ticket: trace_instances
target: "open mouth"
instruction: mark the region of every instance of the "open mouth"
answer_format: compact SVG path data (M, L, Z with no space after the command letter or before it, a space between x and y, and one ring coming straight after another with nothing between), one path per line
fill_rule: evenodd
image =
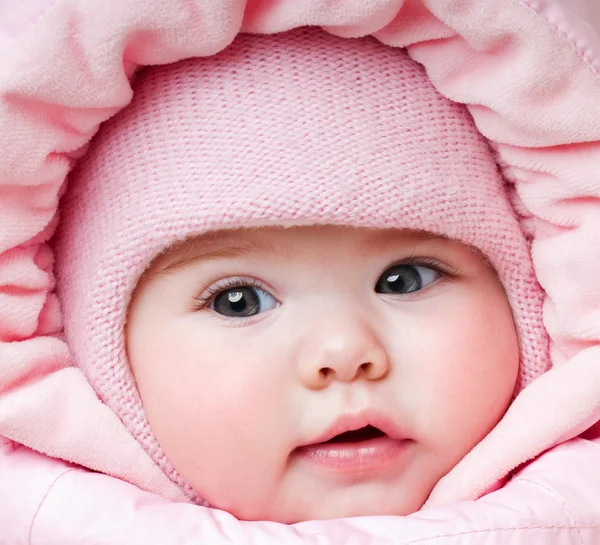
M396 471L403 460L407 460L412 450L411 446L414 441L386 415L371 410L355 414L342 415L321 435L314 438L311 443L306 443L295 448L293 452L294 459L304 464L324 470L338 475L349 474L354 479L361 475L368 479L372 471Z
M332 432L319 438L313 443L297 447L294 452L297 458L315 466L340 474L350 473L355 476L361 472L369 472L373 470L395 467L396 461L405 453L410 452L409 448L412 441L397 433L393 425L382 424L387 433L375 426L369 424L355 429L351 429L355 424L341 421L341 425L331 428ZM333 435L336 431L345 430L349 430Z
M369 425L359 429L345 432L335 436L329 440L322 443L323 444L357 443L374 439L385 437L386 434L374 426Z

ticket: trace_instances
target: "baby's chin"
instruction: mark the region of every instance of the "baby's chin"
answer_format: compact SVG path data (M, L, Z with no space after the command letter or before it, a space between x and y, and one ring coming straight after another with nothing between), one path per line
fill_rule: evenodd
M333 490L326 494L315 495L311 498L305 497L297 501L283 502L275 502L262 510L250 509L229 510L240 520L265 520L287 524L291 524L314 520L326 520L351 517L372 516L406 516L418 511L423 505L427 498L429 491L409 495L397 489L382 491L380 485L374 485L372 490L361 488L363 490Z
M378 503L372 502L368 503L363 500L355 503L351 502L343 505L338 505L334 502L330 505L316 506L308 512L299 514L294 522L301 522L311 520L325 520L351 517L374 516L404 516L409 515L419 510L422 506L423 502L408 502L413 504L411 505L401 502L394 504L379 502Z

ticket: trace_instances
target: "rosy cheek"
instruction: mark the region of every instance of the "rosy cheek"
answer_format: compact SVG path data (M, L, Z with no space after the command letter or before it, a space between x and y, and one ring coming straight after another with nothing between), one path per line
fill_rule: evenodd
M410 355L404 363L412 387L406 390L419 428L423 433L423 441L437 451L455 452L459 456L481 439L495 424L504 412L511 398L518 368L518 346L511 314L503 297L482 299L471 293L459 293L460 298L436 301L435 313L425 311L414 323L411 338L405 349Z
M226 328L222 326L211 330L199 338L197 327L192 327L187 335L183 335L178 344L183 347L177 362L180 383L176 389L183 398L182 405L190 412L196 412L219 435L231 433L232 427L240 431L238 439L242 440L247 430L254 430L255 434L267 423L272 421L277 408L279 395L284 389L276 370L281 363L278 358L272 356L272 351L264 348L271 345L256 334L239 328Z
M205 413L207 420L229 420L237 417L243 419L246 412L251 411L265 399L265 395L259 362L253 361L252 355L242 349L230 340L204 339L191 331L190 335L184 335L177 343L173 343L174 350L167 355L170 371L160 380L167 380L172 386L172 392L180 397L178 404L192 412Z

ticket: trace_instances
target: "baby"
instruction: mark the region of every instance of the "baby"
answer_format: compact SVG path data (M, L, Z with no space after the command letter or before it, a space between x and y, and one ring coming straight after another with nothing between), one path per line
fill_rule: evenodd
M101 399L117 414L158 465L189 495L189 500L229 511L240 519L291 522L358 515L405 515L420 509L437 483L499 422L516 394L547 367L546 341L541 319L541 295L530 265L528 251L491 152L466 110L437 94L421 67L400 51L387 48L370 39L342 40L310 28L272 37L243 36L220 55L149 70L139 75L133 104L105 125L69 183L57 245L57 270L69 345Z
M145 410L157 440L180 474L211 503L244 518L290 521L367 514L407 514L419 509L435 484L501 419L515 388L519 359L518 341L507 299L494 271L479 254L460 244L413 231L375 230L312 226L284 229L271 228L218 233L175 248L159 258L141 281L131 304L128 325L128 352Z

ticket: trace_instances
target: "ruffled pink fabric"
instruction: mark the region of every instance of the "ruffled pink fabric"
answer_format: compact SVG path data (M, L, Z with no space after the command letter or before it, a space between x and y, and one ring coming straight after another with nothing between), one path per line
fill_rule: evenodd
M436 233L478 248L497 271L511 305L520 345L520 365L514 395L549 369L548 340L542 321L543 292L536 281L527 243L510 203L492 152L464 107L441 96L430 83L422 67L401 50L389 48L370 38L348 41L310 27L270 36L239 36L227 50L211 57L148 69L136 79L133 103L104 125L69 180L69 190L60 203L62 218L55 243L57 288L64 314L65 335L75 359L98 394L169 477L193 495L160 448L147 419L126 356L124 332L130 298L142 272L157 255L176 242L215 229L246 226L328 224L368 228L406 228Z
M0 434L42 452L118 477L166 497L182 499L182 494L148 457L115 416L97 397L73 362L61 334L62 320L53 292L52 256L47 244L56 226L58 201L67 173L101 124L132 100L129 79L139 65L170 63L187 57L211 55L227 46L239 31L276 32L307 24L318 25L339 36L373 35L390 46L407 47L410 55L424 65L432 82L443 95L468 105L478 128L497 152L505 177L515 184L515 199L532 242L532 257L539 280L547 294L543 316L552 340L553 368L521 393L499 426L466 457L434 490L429 505L478 496L518 465L557 443L579 434L600 418L600 292L597 288L600 266L597 234L600 230L600 97L598 31L598 10L594 0L560 1L476 0L466 3L453 0L389 0L325 2L271 1L91 0L59 0L52 5L20 3L13 11L32 15L14 19L25 26L14 30L0 17L0 238Z

